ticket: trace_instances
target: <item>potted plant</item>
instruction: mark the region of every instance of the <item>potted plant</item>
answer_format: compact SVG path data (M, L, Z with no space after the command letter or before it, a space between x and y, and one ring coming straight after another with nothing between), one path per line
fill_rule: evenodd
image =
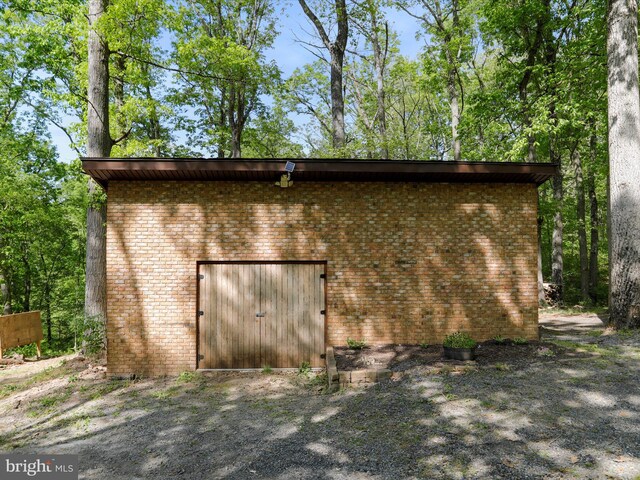
M464 332L455 332L445 337L443 344L445 357L450 359L461 360L475 360L475 351L477 343L471 336Z

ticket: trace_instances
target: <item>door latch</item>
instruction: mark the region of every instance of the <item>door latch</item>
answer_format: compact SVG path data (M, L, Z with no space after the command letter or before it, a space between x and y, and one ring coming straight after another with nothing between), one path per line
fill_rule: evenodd
M256 317L264 317L266 316L266 312L257 312L256 315Z

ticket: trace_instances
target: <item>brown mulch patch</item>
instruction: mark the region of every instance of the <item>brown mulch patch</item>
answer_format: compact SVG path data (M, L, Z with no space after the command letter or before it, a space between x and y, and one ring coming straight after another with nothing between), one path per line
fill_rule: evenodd
M335 356L338 370L347 371L363 369L389 369L393 371L403 371L418 366L433 366L474 364L479 366L503 363L515 368L545 361L557 361L558 357L567 354L566 349L547 342L530 342L526 344L515 344L509 341L501 343L491 340L479 344L476 351L476 360L472 362L462 362L454 360L445 359L442 345L430 345L425 348L418 345L404 345L392 344L373 346L358 350L343 346L335 347Z

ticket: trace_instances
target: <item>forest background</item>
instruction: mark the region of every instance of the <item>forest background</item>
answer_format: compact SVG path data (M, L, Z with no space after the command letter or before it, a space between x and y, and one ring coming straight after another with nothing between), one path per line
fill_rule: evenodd
M601 0L563 1L541 0L357 0L268 2L264 0L112 0L93 26L108 49L111 156L175 156L291 158L316 157L384 159L553 162L560 165L561 175L539 188L541 272L545 281L559 286L559 301L565 305L604 306L607 300L607 107L606 2ZM87 150L89 6L82 0L0 1L0 282L3 313L42 310L47 349L64 350L80 343L83 333L87 207L104 201L100 193L90 195L78 160ZM343 116L335 107L343 103Z

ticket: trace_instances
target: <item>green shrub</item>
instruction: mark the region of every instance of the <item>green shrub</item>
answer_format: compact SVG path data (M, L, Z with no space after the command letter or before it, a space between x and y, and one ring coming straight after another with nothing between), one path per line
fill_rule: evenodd
M453 348L466 348L471 349L476 347L477 343L470 335L464 332L455 332L445 337L443 344L444 347Z
M362 349L366 347L366 344L364 340L356 340L349 338L347 338L347 344L349 348L353 349L358 350Z
M308 376L308 375L311 371L311 366L310 362L306 361L303 361L300 366L298 370L298 375Z
M17 354L21 355L26 358L33 357L37 356L37 349L35 343L25 345L11 348L4 351L3 354L5 356L11 356L13 354Z
M179 374L179 375L176 380L177 383L187 383L192 382L197 379L199 378L199 376L198 372L190 371L184 371Z
M50 344L44 339L41 344L41 351L42 357L47 358L56 357L74 353L73 346L65 342L57 342L55 341ZM18 354L23 355L24 358L31 358L36 357L37 353L36 343L32 343L27 345L15 347L3 351L3 357L8 357L14 354Z
M426 349L430 346L429 345L427 342L421 342L419 345L421 348Z
M101 315L94 316L85 318L84 322L83 343L83 348L87 354L92 355L98 354L107 349L105 342L106 338L105 329L105 322Z
M523 345L528 343L527 339L526 339L522 337L517 337L513 339L513 343L517 345Z
M499 344L503 344L505 343L507 339L501 335L496 335L493 340L497 343Z

